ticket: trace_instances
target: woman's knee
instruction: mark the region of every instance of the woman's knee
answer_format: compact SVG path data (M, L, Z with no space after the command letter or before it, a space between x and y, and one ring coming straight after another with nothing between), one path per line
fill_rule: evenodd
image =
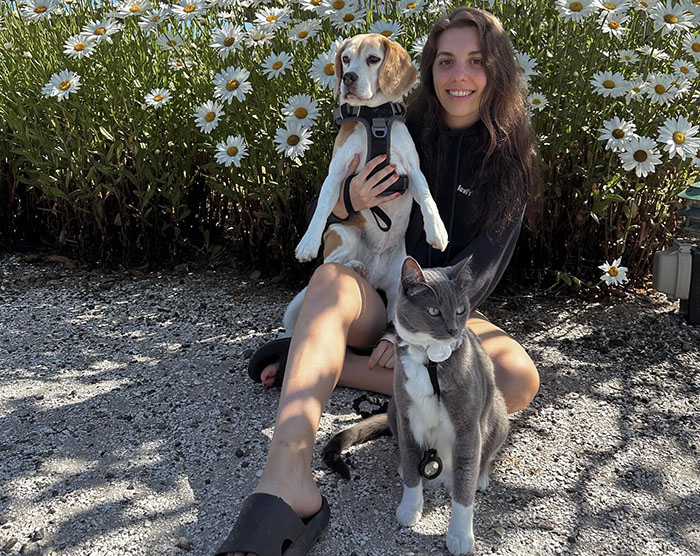
M513 413L521 410L528 406L539 390L540 382L539 373L534 363L528 355L524 352L505 354L495 361L496 369L496 382L505 399L509 412Z

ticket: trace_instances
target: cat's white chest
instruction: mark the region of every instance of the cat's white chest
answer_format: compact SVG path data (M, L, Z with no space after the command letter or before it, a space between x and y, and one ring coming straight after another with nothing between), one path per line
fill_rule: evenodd
M410 424L411 433L418 444L424 449L436 449L443 464L443 471L438 480L450 487L452 471L452 451L455 441L455 430L451 419L444 405L440 402L435 394L426 366L419 360L412 356L412 347L400 357L406 378L405 388L411 401L407 407L400 410L405 410Z

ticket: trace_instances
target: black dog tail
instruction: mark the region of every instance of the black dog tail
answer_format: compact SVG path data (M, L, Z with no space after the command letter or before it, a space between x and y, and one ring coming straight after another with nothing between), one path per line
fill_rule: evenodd
M325 446L322 453L323 460L330 469L339 474L346 479L350 480L351 477L350 470L347 464L342 458L342 452L355 445L361 444L380 437L392 435L391 434L386 413L380 413L369 417L357 424L334 435Z

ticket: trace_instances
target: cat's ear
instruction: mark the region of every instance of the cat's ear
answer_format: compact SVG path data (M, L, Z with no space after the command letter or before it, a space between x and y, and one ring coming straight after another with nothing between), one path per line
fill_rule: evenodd
M466 289L473 279L472 277L471 266L473 259L473 255L470 255L469 257L454 265L448 269L448 275L457 285L461 289Z
M404 292L408 295L414 294L418 288L425 286L425 277L419 264L411 257L407 257L402 265L401 278L401 285Z

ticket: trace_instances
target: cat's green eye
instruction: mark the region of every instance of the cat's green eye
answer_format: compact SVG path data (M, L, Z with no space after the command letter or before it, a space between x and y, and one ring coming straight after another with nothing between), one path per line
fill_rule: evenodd
M432 316L437 316L440 314L440 310L438 308L434 307L428 307L427 309L428 313Z
M459 306L458 308L457 306L456 313L459 315L463 314L465 311L465 307L463 306Z

